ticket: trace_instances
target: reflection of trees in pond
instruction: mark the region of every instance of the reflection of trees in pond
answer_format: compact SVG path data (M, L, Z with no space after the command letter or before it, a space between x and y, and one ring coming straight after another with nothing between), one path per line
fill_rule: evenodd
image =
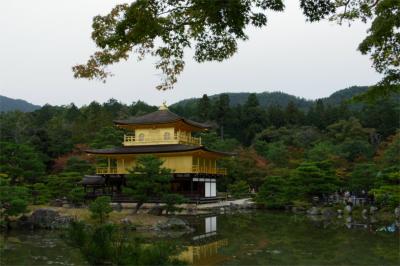
M399 252L400 248L394 249L389 248L386 244L386 242L378 242L380 243L375 243L375 244L372 250L374 256L378 258L386 258L384 259L388 261L392 261L396 262L397 261L398 262L393 265L400 265L400 257ZM394 237L396 237L399 244L399 235L398 235ZM384 233L384 234L389 235L391 234Z
M93 265L182 265L183 263L176 258L178 247L171 242L160 241L148 243L143 239L136 237L129 237L129 228L115 225L116 224L102 224L93 226L80 222L72 222L67 232L67 240L70 245L79 249L88 262Z
M225 254L236 255L235 264L254 265L281 265L302 264L325 265L365 265L398 264L400 257L398 253L399 248L398 235L385 233L374 234L364 229L356 229L348 230L342 225L343 221L339 224L332 223L327 227L322 226L323 222L310 221L304 216L296 216L279 213L266 213L258 212L250 214L229 216L220 218L220 234L228 239L230 245L220 250ZM233 216L236 221L232 221Z
M211 265L215 264L232 265L291 265L295 264L310 265L399 265L399 234L395 233L368 231L371 229L357 228L348 229L343 225L344 220L333 219L326 229L317 221L310 221L307 216L286 214L281 212L272 212L257 211L252 213L216 216L216 234L194 240L195 236L205 235L205 217L196 218L199 229L195 233L174 239L162 239L158 236L143 236L140 242L142 247L151 247L158 243L164 242L167 247L178 247L172 253L164 252L171 258L183 253L191 248L191 257L196 264ZM40 265L48 262L40 259L45 256L48 261L59 262L72 262L76 265L81 265L77 250L66 246L58 237L59 232L47 231L39 235L40 232L18 232L14 231L12 237L18 237L18 244L11 238L5 240L7 245L12 246L0 259L1 265ZM120 231L120 237L133 241L140 234L135 231ZM38 257L38 260L32 260L32 256ZM193 255L200 254L199 258ZM121 254L119 258L125 258Z
M232 214L234 215L229 215L229 219L224 216L220 216L220 219L223 219L224 221L221 225L221 230L245 230L251 226L253 222L252 220L253 218L251 214Z
M79 251L74 248L67 245L60 237L60 231L54 230L33 230L35 231L25 230L21 231L17 230L11 230L6 233L0 235L0 265L21 265L40 266L52 264L57 265L78 265L82 266L89 265Z

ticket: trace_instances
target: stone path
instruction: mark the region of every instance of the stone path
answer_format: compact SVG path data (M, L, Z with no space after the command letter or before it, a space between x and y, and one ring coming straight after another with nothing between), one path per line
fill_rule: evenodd
M232 200L222 201L214 203L200 204L197 205L197 209L207 209L223 207L230 206L231 204L238 205L242 205L253 202L251 198L243 198L245 199Z

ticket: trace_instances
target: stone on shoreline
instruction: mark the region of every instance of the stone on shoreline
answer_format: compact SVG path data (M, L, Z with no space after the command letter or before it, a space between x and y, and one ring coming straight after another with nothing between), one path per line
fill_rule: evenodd
M64 204L63 200L59 199L54 199L56 200L52 200L49 205L55 207L62 207L63 203Z
M164 209L163 206L157 205L153 207L148 211L148 214L155 215L159 216L162 215Z
M352 211L352 206L348 205L346 205L344 209L346 213L350 214Z
M291 210L292 210L293 213L297 214L304 213L306 212L306 208L305 208L301 206L293 206Z
M154 227L155 230L162 231L186 231L191 232L195 230L189 226L187 222L179 218L173 217L174 218L169 218L167 221L163 222L158 222Z
M132 223L128 218L124 218L120 220L120 223L123 225L131 225Z
M51 209L45 208L41 208L36 210L29 216L23 216L18 220L17 224L19 228L26 229L57 229L66 228L73 219L72 217L66 216L62 216L56 211Z
M378 209L377 207L373 206L371 206L370 209L370 214L374 214Z
M321 213L324 217L329 218L335 216L336 212L335 214L335 211L330 208L326 208L322 209Z
M400 206L399 206L395 208L394 213L396 218L400 218Z
M239 207L239 205L232 202L231 202L229 206L231 210L237 210Z
M310 215L318 215L322 213L320 211L317 207L313 206L315 207L311 207L308 211L307 209L307 214Z

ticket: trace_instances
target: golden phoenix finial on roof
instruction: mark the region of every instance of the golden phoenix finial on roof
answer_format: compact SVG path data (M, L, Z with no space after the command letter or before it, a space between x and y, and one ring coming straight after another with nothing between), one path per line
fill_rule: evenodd
M168 110L168 107L165 100L164 99L163 103L159 108L159 110Z

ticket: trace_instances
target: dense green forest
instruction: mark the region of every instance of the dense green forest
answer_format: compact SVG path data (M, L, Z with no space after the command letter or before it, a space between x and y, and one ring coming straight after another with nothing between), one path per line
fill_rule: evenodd
M256 93L257 98L261 107L266 108L274 105L278 105L284 107L291 102L295 104L298 108L305 111L313 105L315 101L302 98L279 91L273 92L266 92ZM339 105L342 101L350 100L353 96L358 95L364 93L368 90L368 86L353 86L351 87L337 91L328 97L321 99L325 105ZM246 103L248 96L252 93L246 92L242 92L240 93L226 93L229 97L231 106L242 105ZM190 106L195 106L195 102L199 100L198 98L194 98L190 99L186 99L173 104L173 108L183 108L187 111L190 110ZM214 101L217 100L220 94L209 96L210 100Z
M219 191L228 191L235 195L248 192L249 187L258 192L256 198L259 203L271 208L280 208L289 204L305 204L316 196L322 199L335 192L348 190L355 194L368 194L380 206L397 206L400 202L399 175L400 161L400 139L399 124L400 110L397 97L383 99L373 104L354 104L336 99L349 99L352 95L350 96L335 95L336 102L323 99L309 102L307 107L296 101L262 106L256 94L249 94L243 103L232 104L229 94L223 94L213 97L206 96L169 107L171 111L198 121L211 123L215 128L201 135L206 146L213 149L236 152L237 155L222 162L228 168L229 174L218 182ZM65 106L54 106L46 105L36 111L25 113L17 111L0 114L0 171L1 177L0 190L0 201L16 208L5 208L5 215L10 215L24 205L23 200L36 204L45 203L54 198L66 197L71 201L79 201L83 192L75 186L85 173L94 173L94 161L85 155L84 150L89 147L98 148L121 145L124 132L112 126L114 120L143 114L157 110L157 106L152 106L140 101L127 105L112 99L102 104L94 102L80 108L72 104Z

